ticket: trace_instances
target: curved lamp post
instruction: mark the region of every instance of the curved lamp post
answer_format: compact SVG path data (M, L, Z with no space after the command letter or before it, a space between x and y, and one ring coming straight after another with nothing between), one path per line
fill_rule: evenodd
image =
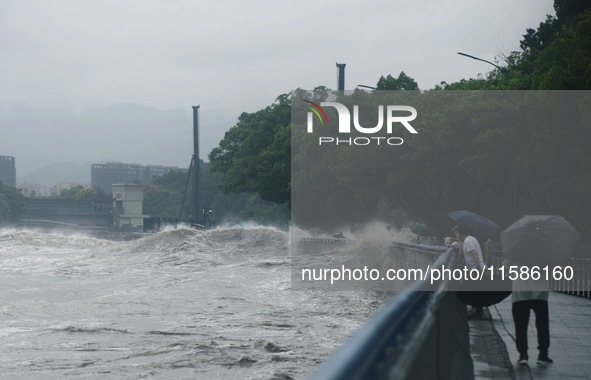
M377 90L377 87L370 86L366 85L357 85L357 87L359 87L368 88L373 90Z
M460 55L476 60L485 62L493 66L498 69L502 72L506 72L506 68L499 66L494 63L487 60L482 59L465 53L459 52L456 53L459 55Z

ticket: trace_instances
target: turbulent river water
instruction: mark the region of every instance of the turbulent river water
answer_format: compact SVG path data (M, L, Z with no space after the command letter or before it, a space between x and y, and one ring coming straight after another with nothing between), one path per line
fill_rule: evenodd
M0 379L305 379L372 314L382 302L381 295L367 291L292 291L290 281L289 233L269 227L246 228L223 228L201 231L184 228L166 230L134 241L118 242L83 236L71 236L22 230L0 230Z

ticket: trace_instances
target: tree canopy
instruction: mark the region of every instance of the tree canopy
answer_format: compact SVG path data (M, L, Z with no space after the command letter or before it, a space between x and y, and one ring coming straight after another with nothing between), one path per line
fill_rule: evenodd
M376 87L377 90L419 90L417 82L412 78L408 76L402 71L397 78L392 77L389 73L386 77L382 76L378 81Z
M83 200L90 201L107 202L111 202L112 198L108 195L101 189L83 187L82 185L78 185L68 189L62 189L58 198L67 199Z
M25 205L24 198L20 192L20 191L13 187L5 185L0 182L0 225L18 220L24 210Z
M254 113L244 113L240 115L238 123L227 132L217 148L213 149L209 155L212 171L218 171L224 173L221 188L225 193L239 193L243 192L258 193L263 200L279 203L285 203L290 201L289 181L290 175L290 102L289 95L285 94L279 96L274 104Z

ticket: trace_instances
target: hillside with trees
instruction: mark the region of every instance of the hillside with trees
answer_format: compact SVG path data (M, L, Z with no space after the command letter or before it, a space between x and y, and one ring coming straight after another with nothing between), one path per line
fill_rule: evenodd
M279 95L274 103L257 112L243 113L209 156L210 163L203 164L203 206L213 208L217 220L239 221L249 219L264 223L286 223L292 199L307 207L298 211L296 223L309 227L363 223L378 219L395 225L402 214L405 220L426 222L435 232L449 229L448 212L454 209L468 209L482 214L505 226L527 213L564 215L582 233L591 237L591 156L588 148L591 137L591 99L587 94L575 91L557 93L553 90L591 90L591 2L579 0L554 0L555 16L549 16L534 29L526 29L520 44L520 49L497 57L495 68L483 77L466 79L453 83L442 82L433 89L421 92L415 80L404 72L379 78L375 86L377 91L356 90L345 95L336 94L322 86L309 93L301 91ZM409 101L421 108L421 117L414 122L419 134L405 137L406 143L394 150L384 146L365 151L362 155L353 149L319 149L318 145L305 141L304 119L292 118L294 107L306 108L299 101L305 99L319 103L329 98L349 106L363 104L404 104ZM170 173L147 186L145 196L145 214L178 218L186 183L185 173ZM24 207L24 201L18 190L0 185L0 223L17 220ZM78 186L59 195L63 198L92 200L104 196Z
M353 224L379 219L389 222L394 213L405 212L408 220L423 221L441 232L449 228L448 211L465 208L483 214L505 226L527 213L562 214L584 234L591 235L591 155L588 148L591 137L589 100L583 95L559 98L566 93L533 99L521 96L516 92L510 97L502 96L492 104L503 109L503 114L495 114L486 108L494 89L505 95L510 90L591 90L591 3L571 0L555 0L556 16L549 16L535 29L528 29L521 42L521 50L498 57L498 67L485 76L452 83L443 82L433 90L419 92L415 81L403 72L396 77L389 75L380 78L375 86L379 89L398 90L407 97L416 96L415 102L428 111L418 122L421 128L413 143L406 145L390 156L382 149L373 150L362 160L346 149L321 154L316 147L302 144L290 155L289 134L296 141L303 128L290 123L290 113L295 101L283 94L269 107L251 114L245 113L209 156L212 169L224 174L221 188L226 192L253 192L270 201L289 204L294 187L309 195L305 201L311 211L300 222L311 227L334 223ZM339 97L335 100L346 105L378 101L379 92L356 91L352 94ZM316 102L336 96L320 86L307 98ZM289 173L300 166L306 168L298 183L292 183ZM354 177L372 181L371 190L350 179ZM331 197L319 201L315 195L330 193ZM456 90L488 90L484 92L465 92ZM553 109L558 114L548 114L547 109Z

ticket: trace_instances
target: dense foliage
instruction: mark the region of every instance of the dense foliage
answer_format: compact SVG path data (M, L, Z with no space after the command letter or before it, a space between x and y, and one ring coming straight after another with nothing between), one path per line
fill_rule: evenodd
M505 66L502 70L496 69L485 78L464 80L450 84L443 82L438 88L458 90L472 90L476 89L497 90L586 90L591 89L591 2L582 0L555 0L556 16L550 16L535 29L528 29L520 44L521 51L515 51L500 58Z
M408 76L402 71L397 78L392 77L391 75L383 76L378 80L376 87L377 90L419 90L418 85L414 79Z
M286 207L275 203L262 200L259 195L253 193L225 194L219 191L224 175L220 173L210 171L210 164L201 162L202 188L202 195L203 207L213 209L211 220L216 223L234 222L238 223L246 220L264 224L285 225L289 217L289 213ZM190 218L194 207L192 196L193 177L187 178L187 173L183 171L173 171L157 179L145 187L144 202L144 214L166 218ZM180 211L185 191L187 191L182 216ZM186 190L187 182L189 186Z
M212 170L224 173L221 189L227 193L239 193L243 192L258 193L263 200L279 203L285 203L290 201L289 179L290 175L290 116L291 112L289 95L282 95L277 98L275 103L265 109L252 113L244 113L240 115L238 123L228 131L218 147L212 150L209 156Z
M144 199L143 210L144 214L166 218L179 218L187 177L187 173L180 171L172 171L155 179L144 188ZM188 205L185 204L186 209L189 209ZM187 217L186 213L183 217Z
M420 133L394 153L374 148L362 159L353 155L352 150L319 151L317 146L301 143L302 128L290 127L290 100L283 94L273 105L252 114L244 114L210 155L212 169L225 174L221 188L227 192L256 192L264 199L276 202L289 202L291 189L297 187L298 194L308 194L297 201L308 206L309 215L301 214L299 222L312 226L333 223L354 224L378 218L390 222L394 214L403 209L410 220L421 220L442 231L450 226L445 214L454 209L469 209L487 216L505 226L527 213L550 213L563 215L583 233L591 235L591 155L589 151L591 112L588 99L565 97L559 105L553 97L536 99L501 97L487 108L488 94L450 91L454 100L446 103L442 90L591 90L591 2L575 0L555 0L556 17L549 16L535 29L528 29L521 42L521 50L499 58L503 67L494 69L487 76L450 83L443 82L433 90L417 94L416 104L427 110L421 118ZM418 90L417 83L403 72L397 77L381 77L376 85L379 90ZM357 90L353 95L339 97L337 101L347 105L378 101L371 94ZM318 102L333 96L324 88L317 88L308 99ZM290 183L290 164L293 170L303 169L297 183ZM299 149L290 158L289 133ZM503 108L503 114L492 113L493 106ZM553 109L557 114L549 114L546 109ZM402 91L409 97L414 91ZM368 186L359 186L363 178ZM317 197L320 193L331 197ZM569 115L568 120L559 115Z
M294 126L294 143L298 151L292 158L292 192L295 223L323 228L330 225L363 223L377 218L391 222L395 211L402 209L411 220L428 222L437 232L450 227L446 214L455 209L467 209L487 216L505 227L525 214L562 214L582 231L586 231L589 224L591 187L591 154L587 148L591 135L589 127L591 100L575 93L484 91L434 91L399 93L358 92L338 99L341 104L371 109L363 104L411 104L420 111L420 117L411 124L420 132L414 136L403 130L393 132L406 140L401 146L318 146L317 139L309 137L301 125ZM353 130L352 138L362 136ZM375 125L375 120L369 120L368 125Z
M89 201L102 202L106 202L108 203L112 201L112 197L104 192L102 189L90 188L86 188L81 185L80 185L67 189L63 189L58 197L62 199L84 200Z
M0 227L4 224L12 222L16 220L21 216L25 206L24 198L20 192L16 189L14 187L5 185L0 182Z

